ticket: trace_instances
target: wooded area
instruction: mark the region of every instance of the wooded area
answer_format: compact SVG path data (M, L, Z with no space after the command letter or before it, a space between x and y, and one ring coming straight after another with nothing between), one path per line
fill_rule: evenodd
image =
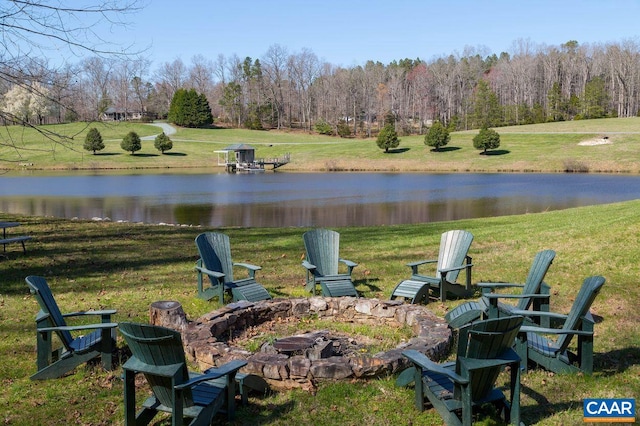
M4 109L20 120L37 125L81 120L87 121L111 118L106 111L116 111L121 119L140 115L152 118L166 118L173 95L180 89L193 89L207 97L216 123L254 129L271 128L297 128L313 130L316 123L329 123L337 131L338 124L347 124L353 136L367 137L377 133L392 114L398 134L422 133L435 121L440 121L453 130L589 118L637 116L639 111L640 71L640 46L635 40L606 44L581 45L575 40L558 46L537 46L528 40L514 42L513 52L496 55L469 48L464 52L430 60L404 59L387 64L371 61L362 66L342 67L323 62L309 49L290 54L285 46L274 45L259 59L219 55L216 59L196 55L188 65L180 59L160 65L152 71L150 58L138 57L114 58L97 55L59 69L49 68L46 61L23 57L20 64L4 64L4 73L14 75L13 79L0 81Z

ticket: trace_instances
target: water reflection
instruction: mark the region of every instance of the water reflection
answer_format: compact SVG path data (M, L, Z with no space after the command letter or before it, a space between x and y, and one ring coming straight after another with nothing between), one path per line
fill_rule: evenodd
M640 178L635 176L592 175L489 174L310 173L268 173L261 175L194 174L186 175L86 176L0 177L0 211L21 214L70 218L89 218L96 217L135 222L193 224L219 227L228 226L252 227L315 226L364 226L417 223L536 212L640 198Z

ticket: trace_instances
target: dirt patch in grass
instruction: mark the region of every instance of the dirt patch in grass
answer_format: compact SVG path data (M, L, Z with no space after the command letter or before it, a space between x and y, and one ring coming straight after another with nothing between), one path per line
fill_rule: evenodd
M603 137L601 138L596 138L583 141L579 142L578 145L585 146L594 146L599 145L612 144L612 141L607 137Z

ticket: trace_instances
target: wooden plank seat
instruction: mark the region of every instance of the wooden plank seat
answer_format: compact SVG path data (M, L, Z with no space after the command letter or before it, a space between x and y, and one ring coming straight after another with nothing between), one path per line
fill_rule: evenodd
M392 292L390 299L401 297L414 303L424 302L428 303L431 292L438 296L441 302L446 301L447 292L461 298L469 297L473 293L471 282L472 259L468 254L474 236L470 232L462 230L451 230L442 234L441 238L438 258L407 263L413 272L410 278L399 283ZM419 269L424 265L435 265L435 271L430 275L426 275ZM464 285L457 282L460 271L464 271L466 279ZM422 282L422 287L416 284Z
M422 303L428 303L429 291L429 286L423 281L418 281L409 279L400 282L394 290L390 298L391 300L402 297L413 304Z
M520 425L520 358L511 347L523 321L522 316L510 316L471 323L461 328L455 361L441 364L433 362L422 353L415 350L406 350L401 353L414 364L409 370L414 372L414 395L416 408L422 411L427 401L442 417L446 425L471 425L475 413L486 403L492 403L504 417L504 422ZM510 366L509 399L495 383L499 374L506 366Z
M78 366L96 357L101 357L102 365L105 370L112 370L112 352L115 345L115 330L117 324L110 321L116 310L83 311L63 314L57 304L45 279L38 276L28 276L25 280L31 292L38 302L40 309L36 317L37 344L37 372L30 377L34 380L50 379L61 377ZM102 319L100 323L76 325L67 325L66 318L91 318L96 317ZM55 333L63 347L53 349L53 337ZM73 337L72 333L85 332L83 336Z
M211 232L207 232L198 235L194 240L200 256L195 267L197 274L198 297L207 301L217 296L219 304L224 304L225 293L231 293L233 301L245 300L254 302L271 299L271 296L262 284L258 283L255 278L256 271L262 268L253 264L238 262L233 262L231 254L230 241L226 234ZM248 276L244 278L234 278L234 268L245 270ZM209 278L210 286L205 286L205 276Z
M590 312L590 308L605 282L605 278L601 276L586 277L567 315L551 312L537 312L529 310L511 311L517 315L548 317L551 327L525 326L521 328L516 341L516 349L522 360L522 368L526 373L528 366L528 361L555 373L578 373L591 374L593 370L594 319ZM577 342L577 353L572 351L570 345L575 335Z
M306 258L301 264L306 270L306 290L315 295L319 284L323 296L328 297L359 296L352 280L352 272L358 263L339 257L340 243L340 234L335 231L321 228L308 231L302 235L306 253ZM347 269L346 273L340 273L339 269ZM346 266L339 268L340 263Z
M6 245L8 244L17 243L21 243L23 250L24 253L26 253L26 249L25 242L30 240L34 237L30 236L17 236L13 237L0 239L0 244L2 244L4 248L4 251L6 251Z
M124 322L119 324L119 329L131 351L132 355L123 366L124 378L125 425L134 425L149 424L159 412L171 413L171 424L176 426L185 424L184 418L191 419L189 425L203 425L213 424L216 413L225 412L230 423L235 416L236 373L248 363L243 360L234 360L220 366L206 370L203 374L188 371L180 333L171 329L144 324ZM136 413L136 389L135 378L136 374L143 374L153 394L143 402L141 410Z
M356 297L359 295L355 291L353 283L350 276L339 275L337 276L324 276L320 282L321 289L324 296L331 297L336 297L351 296Z
M543 281L556 255L554 250L542 250L535 255L524 284L501 282L481 282L476 285L482 292L482 297L476 301L464 302L447 313L444 318L452 328L459 328L470 322L482 319L512 315L513 310L524 310L549 311L550 287ZM501 290L520 287L522 293L505 293ZM539 318L525 318L525 324L534 323L539 323ZM515 300L517 304L502 303L499 299Z
M252 302L271 299L270 295L263 285L254 280L245 280L245 282L237 282L227 285L230 287L233 298L234 301L245 300Z

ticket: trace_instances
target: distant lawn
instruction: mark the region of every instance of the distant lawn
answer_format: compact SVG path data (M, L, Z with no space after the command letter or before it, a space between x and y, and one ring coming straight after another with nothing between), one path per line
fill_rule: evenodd
M439 152L434 152L424 144L424 135L401 137L400 147L386 154L377 147L374 138L366 139L355 138L345 139L300 131L255 131L240 129L179 129L171 138L174 143L174 148L163 155L153 147L153 141L143 141L142 150L133 155L120 149L120 142L129 130L134 130L141 136L151 136L160 133L159 127L142 124L120 123L111 124L95 123L105 139L106 148L95 155L81 149L88 127L81 123L67 125L45 126L43 130L75 136L63 146L54 144L47 137L28 129L13 126L0 129L0 141L13 141L19 149L0 147L0 169L40 169L49 170L167 168L183 169L204 167L216 171L224 171L217 164L217 151L233 143L247 143L256 147L256 158L278 157L290 152L292 161L280 171L442 171L465 172L562 172L570 165L580 165L584 171L599 172L640 173L640 151L636 148L640 139L640 118L615 118L504 127L495 129L501 136L501 146L485 155L473 148L472 139L477 131L453 132L450 143ZM584 146L578 143L606 136L611 143L606 145Z

